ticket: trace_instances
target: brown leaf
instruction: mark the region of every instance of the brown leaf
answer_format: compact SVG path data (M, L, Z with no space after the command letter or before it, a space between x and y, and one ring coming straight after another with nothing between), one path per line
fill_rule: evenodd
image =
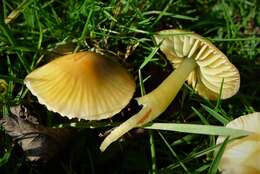
M35 161L46 162L50 159L56 154L65 148L75 131L74 129L66 128L51 128L45 127L35 123L38 123L36 119L31 115L25 115L28 113L25 109L21 110L22 106L17 106L10 109L15 114L9 117L5 117L0 120L0 123L4 128L7 134L13 138L13 140L17 141L22 148L25 154L30 161Z
M30 122L34 124L39 124L38 119L34 116L32 116L29 110L23 105L16 105L18 106L14 106L10 108L11 113L18 117L25 119L23 120L28 120Z

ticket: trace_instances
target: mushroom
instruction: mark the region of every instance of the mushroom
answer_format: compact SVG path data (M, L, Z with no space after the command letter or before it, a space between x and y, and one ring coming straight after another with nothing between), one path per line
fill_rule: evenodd
M90 120L98 120L108 118L114 115L127 105L132 97L135 90L135 83L133 79L126 69L112 59L93 52L80 52L77 53L66 55L56 59L41 67L35 70L28 75L26 77L24 81L27 87L38 99L40 103L46 105L48 109L70 118L76 118Z
M257 112L250 114L239 117L227 124L226 127L231 128L240 129L252 132L250 135L230 142L227 145L220 161L219 168L223 174L260 174L260 112ZM218 137L217 144L219 144L223 142L225 138L223 137Z
M0 79L0 96L4 96L7 92L8 85L6 81L2 79Z
M160 49L165 55L174 65L175 70L155 89L151 92L143 97L137 98L138 103L144 107L137 114L133 116L116 128L105 138L100 147L101 151L104 151L111 143L115 141L127 132L133 128L141 126L155 119L163 112L164 112L169 105L171 103L186 80L201 96L211 99L217 99L220 93L222 87L221 99L225 99L231 97L238 91L240 84L240 76L238 71L233 64L231 64L227 57L211 43L206 39L192 32L188 32L181 30L162 30L155 37L156 44L160 44Z

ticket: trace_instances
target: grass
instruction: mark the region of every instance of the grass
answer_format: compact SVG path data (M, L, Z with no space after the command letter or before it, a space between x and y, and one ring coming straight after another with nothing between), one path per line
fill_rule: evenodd
M46 63L63 52L83 50L91 50L114 56L122 62L139 82L135 96L147 93L156 87L172 70L165 58L155 45L152 39L153 34L161 29L176 28L181 28L194 31L209 39L229 57L230 61L239 69L241 76L241 86L237 95L227 100L209 101L198 96L188 85L184 85L174 102L169 107L155 122L172 123L183 123L213 125L224 125L229 121L241 115L260 110L260 82L259 78L260 70L260 50L259 45L260 37L260 4L255 0L210 0L206 1L176 0L165 1L145 0L109 0L105 1L85 0L69 0L65 1L55 0L23 0L11 1L3 0L0 5L0 79L4 79L8 84L7 93L0 98L0 117L10 115L10 106L23 103L32 106L33 110L41 114L44 126L53 127L60 125L70 125L71 121L47 110L44 106L38 106L36 98L32 96L23 84L24 77L35 68ZM115 143L104 153L100 153L98 148L102 140L98 135L108 130L115 124L123 121L137 110L135 102L127 107L132 107L132 112L125 109L111 120L104 120L100 122L85 122L73 125L81 130L74 139L67 151L46 164L42 165L36 165L27 161L19 146L14 144L1 128L0 135L0 172L12 174L25 173L65 173L69 174L98 173L163 173L167 174L176 173L216 173L216 161L213 156L213 152L216 148L215 141L216 136L202 135L164 131L158 129L146 131L138 129L123 137L119 142Z

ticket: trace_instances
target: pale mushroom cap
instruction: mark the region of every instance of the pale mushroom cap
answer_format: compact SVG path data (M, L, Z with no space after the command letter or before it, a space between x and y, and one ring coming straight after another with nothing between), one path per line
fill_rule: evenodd
M252 132L258 134L260 134L260 112L257 112L249 114L242 116L241 116L233 120L225 126L229 128L240 129Z
M242 116L230 122L226 127L246 130L252 132L252 134L246 137L233 141L226 146L225 150L220 162L219 169L225 174L260 174L260 113L256 113L248 114L249 115ZM217 144L224 142L224 137L218 137Z
M254 113L253 113L241 116L233 120L226 125L227 128L239 129L248 131L256 134L260 134L260 112L256 112ZM223 142L225 138L220 136L217 140L217 144L221 143Z
M191 84L194 89L202 96L206 97L210 99L217 99L218 95L220 91L222 82L224 77L224 83L223 85L221 98L224 99L228 98L236 94L239 89L240 83L240 76L238 71L233 64L231 64L227 57L208 40L194 33L181 30L176 30L165 30L161 31L155 36L155 40L157 44L161 44L160 47L161 50L172 63L175 68L178 68L182 61L186 58L194 58L197 64L197 68L190 73L187 79L188 84Z
M98 120L108 118L121 111L129 102L132 97L135 90L135 82L129 73L119 64L113 60L104 56L91 52L78 52L80 53L71 54L63 56L35 70L28 75L26 77L24 82L30 90L38 99L40 103L46 105L49 110L60 113L62 116L66 116L70 118L76 118L90 120Z

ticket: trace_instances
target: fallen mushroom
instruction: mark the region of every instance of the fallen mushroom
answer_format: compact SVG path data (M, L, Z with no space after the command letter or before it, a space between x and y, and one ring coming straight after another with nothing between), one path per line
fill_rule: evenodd
M40 103L46 105L49 110L60 113L62 116L66 116L70 118L76 118L90 120L98 120L111 117L122 110L129 102L132 97L135 90L135 82L129 73L120 64L109 58L93 52L81 52L77 53L66 55L56 59L45 65L35 70L28 75L26 77L24 81L27 87L38 99Z
M252 132L252 134L248 136L233 141L227 144L219 164L219 168L223 174L260 174L260 112L245 115L237 118L226 125L226 127L231 128L240 129ZM223 137L218 137L217 144L219 144L223 142L225 138Z
M206 39L192 32L188 32L180 30L164 30L155 35L155 40L157 44L160 44L160 49L171 62L174 63L175 70L155 89L151 92L143 97L137 98L138 103L143 106L140 112L133 116L116 128L105 138L100 147L101 151L104 151L111 143L115 141L127 132L133 128L141 126L153 120L166 110L166 109L173 100L180 89L186 80L187 80L190 85L197 90L199 95L212 99L217 99L223 82L221 99L225 99L231 97L238 91L240 84L240 76L238 71L233 64L231 64L227 57L211 43Z

